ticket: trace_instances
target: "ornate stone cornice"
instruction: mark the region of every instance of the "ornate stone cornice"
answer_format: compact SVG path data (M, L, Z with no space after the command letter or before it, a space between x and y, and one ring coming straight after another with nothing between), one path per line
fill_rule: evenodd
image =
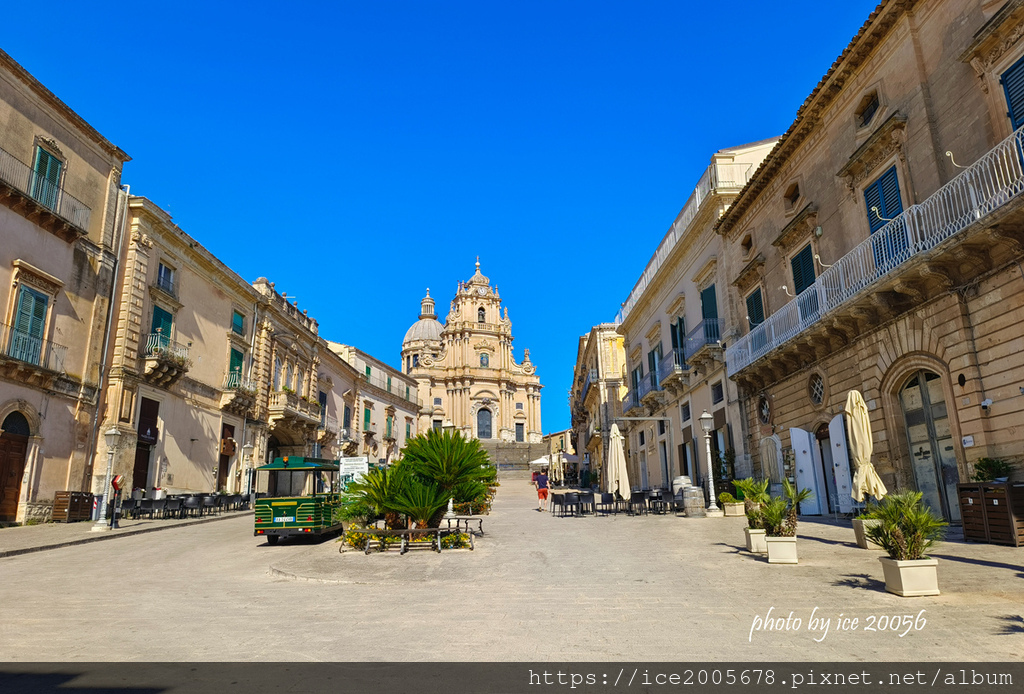
M785 252L798 241L806 237L817 225L817 207L812 203L808 203L782 230L771 244Z
M855 186L895 153L904 161L906 156L905 149L907 117L897 112L884 121L851 156L845 165L835 175L846 184L848 192L853 193Z
M984 78L986 74L1017 42L1024 34L1024 0L1010 0L977 32L972 43L958 58L963 62L969 63L983 82L983 88L987 88Z
M740 272L732 284L742 293L744 293L760 276L759 270L765 265L765 256L759 252Z
M15 259L12 264L15 269L14 282L27 284L54 298L63 286L63 282L58 278L36 267L21 259Z

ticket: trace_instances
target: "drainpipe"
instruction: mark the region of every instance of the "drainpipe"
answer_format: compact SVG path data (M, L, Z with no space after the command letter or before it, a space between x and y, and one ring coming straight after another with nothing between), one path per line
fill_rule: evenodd
M127 207L130 196L130 185L124 183L119 190L118 205L120 212L120 225L113 262L111 285L106 316L106 327L102 350L96 405L87 448L88 462L86 469L92 470L95 459L97 441L96 437L98 429L100 413L106 400L104 388L107 376L110 370L107 364L110 339L113 328L112 324L116 292L119 285L118 281L119 261L127 224ZM68 470L65 487L70 491L70 483L71 467L69 458Z

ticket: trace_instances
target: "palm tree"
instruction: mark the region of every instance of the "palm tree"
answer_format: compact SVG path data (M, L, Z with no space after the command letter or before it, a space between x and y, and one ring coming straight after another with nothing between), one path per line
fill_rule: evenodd
M425 485L435 485L447 504L448 498L457 503L481 500L496 480L496 471L478 440L465 438L458 432L430 429L425 433L410 439L404 449L403 462L409 466L412 473ZM430 517L430 526L435 527L439 524L443 510L443 506Z
M387 528L400 529L406 527L401 516L402 511L396 507L396 501L402 492L410 483L410 471L405 465L397 464L387 468L371 469L358 480L349 484L346 496L352 498L355 503L362 502L377 514L384 516Z
M398 495L394 505L401 512L407 514L415 523L417 528L436 527L436 523L432 525L431 521L438 512L446 507L448 498L442 490L435 484L425 484L417 480L412 480Z

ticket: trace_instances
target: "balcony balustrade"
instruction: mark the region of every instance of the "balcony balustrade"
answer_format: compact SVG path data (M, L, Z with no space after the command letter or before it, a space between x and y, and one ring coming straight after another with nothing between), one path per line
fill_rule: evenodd
M2 345L2 354L9 359L31 367L36 367L58 373L64 372L67 347L32 335L8 325L0 324L0 345Z
M650 394L661 392L662 388L656 372L652 372L644 377L638 384L638 397L643 402Z
M686 363L685 356L685 350L682 348L673 348L670 354L663 357L659 364L658 373L658 377L661 384L666 387L678 385L688 385L690 366Z
M65 191L63 187L49 180L5 150L0 147L0 181L16 191L26 198L38 204L42 209L57 216L83 233L87 231L91 213L90 208L79 200Z
M720 325L718 319L707 318L697 324L687 335L684 350L684 361L688 363L703 350L707 347L717 347L720 343Z
M630 410L636 409L640 409L640 404L637 391L631 389L622 400L622 406L623 414L628 414Z
M221 408L238 415L246 415L255 403L256 395L258 390L255 383L245 378L239 371L231 371L225 377L221 399Z
M167 387L188 371L191 366L191 362L189 358L191 344L184 345L169 339L170 338L158 332L148 335L140 356L145 362L145 376L152 384Z
M736 375L761 358L788 343L812 326L853 300L880 286L885 280L905 269L911 261L929 253L943 242L978 222L1021 194L1024 189L1024 170L1021 153L1024 149L1024 128L1020 128L920 204L911 206L822 272L814 283L727 349L726 362L730 375Z
M372 385L405 401L422 406L422 400L417 397L417 388L408 385L403 381L393 380L389 383L387 378L376 374L372 374L367 378L367 382Z

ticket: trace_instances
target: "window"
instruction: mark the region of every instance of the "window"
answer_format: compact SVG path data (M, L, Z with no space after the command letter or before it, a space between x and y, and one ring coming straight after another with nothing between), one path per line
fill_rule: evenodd
M761 291L759 287L755 291L746 298L747 317L749 329L752 329L764 321L765 318Z
M150 349L164 349L168 347L173 325L173 318L172 314L158 306L154 306L153 311L153 317L151 329Z
M275 391L281 391L281 386L282 363L279 358L275 358L274 371L273 386Z
M349 405L345 405L344 409L343 420L343 428L347 429L351 429L351 409Z
M516 405L516 410L522 411L524 408L524 404L520 402L517 402Z
M393 416L386 416L386 438L392 438L393 426Z
M320 405L320 420L322 424L325 423L327 414L327 395L324 391L319 391L318 396L318 401Z
M387 376L387 390L389 393L392 392L392 380L391 376Z
M480 357L480 366L483 367L488 367L489 365L489 356L486 354L481 354Z
M691 416L691 410L689 401L681 404L681 421L686 422L690 420Z
M684 361L682 353L675 350L683 350L685 343L685 325L683 317L679 317L678 320L670 325L670 336L672 349L675 360L675 364L682 365Z
M245 319L243 314L235 309L232 314L232 329L236 334L243 335L245 334Z
M442 404L442 398L436 396L433 400L434 406L441 406Z
M235 387L240 386L244 360L244 354L239 350L233 348L230 350L229 373L229 378L228 387Z
M764 395L759 396L758 409L758 416L761 423L767 426L771 421L771 404L769 399Z
M717 307L717 299L714 285L710 285L709 287L701 291L701 299L702 317L704 322L703 331L705 344L713 344L719 341L719 331Z
M369 407L364 407L363 427L365 431L370 429L371 411Z
M644 377L642 364L631 371L631 392L637 393L640 383Z
M559 450L563 451L565 450L564 441L564 437L560 437L559 442Z
M419 356L418 354L414 354L413 356L412 354L412 365L414 368L419 366Z
M405 390L405 398L408 402L410 399L410 387L406 385Z
M872 234L880 229L890 220L901 214L903 210L895 164L864 191L870 230Z
M813 253L812 246L809 244L792 258L791 263L793 273L794 285L794 294L799 295L814 283L815 279L815 275Z
M658 432L659 436L665 434L665 423L663 420L659 420L658 425Z
M658 379L659 367L662 355L662 346L660 341L655 348L648 353L648 361L650 385L656 391L659 387L659 383Z
M524 423L515 423L515 436L517 442L524 442L525 438L524 427Z
M742 252L744 257L748 257L751 252L753 247L752 238L750 234L746 234L741 241L741 246Z
M783 196L784 200L784 206L786 211L790 211L794 210L800 197L800 189L798 183L792 183L786 190Z
M292 367L290 363L286 363L284 369L283 388L289 390L294 391L293 378L293 374Z
M175 293L174 278L175 272L173 268L171 268L163 263L159 263L158 269L157 286L164 291L172 295Z
M406 373L410 372L412 367L412 363L411 356L407 357L406 364Z
M52 210L57 207L59 188L62 166L62 162L55 156L41 147L37 147L35 165L33 169L30 194L36 200L46 207Z
M15 359L39 366L47 312L48 296L27 287L21 286L13 329L7 351L8 355Z
M723 401L724 397L723 383L720 381L712 384L711 389L712 404L717 404Z
M371 375L371 368L368 364L365 368L365 374L368 379Z
M1008 108L1008 115L1011 121L1011 126L1015 130L1024 124L1024 57L1013 65L1001 75L1000 82L1003 86Z
M482 307L478 309L478 323L484 323L485 321L486 314L485 313L485 309Z
M645 444L645 433L642 429L638 433L638 438L639 446L644 446Z
M406 423L405 432L405 437L407 441L411 436L411 423L407 421Z
M812 375L809 384L809 393L812 404L819 405L823 402L825 386L823 377L817 373Z
M877 92L873 92L864 97L860 103L856 111L856 123L858 127L862 127L868 125L872 120L879 107L879 98Z
M434 419L432 422L433 429L436 430L441 430L443 426L443 424L442 420L438 419Z

